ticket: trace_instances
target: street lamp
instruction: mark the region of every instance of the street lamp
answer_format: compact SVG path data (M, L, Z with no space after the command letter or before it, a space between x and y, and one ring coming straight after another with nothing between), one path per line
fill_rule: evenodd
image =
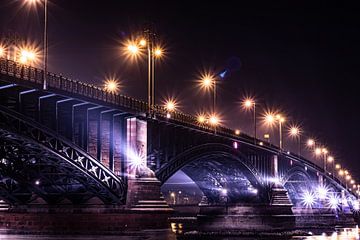
M110 93L116 93L118 92L120 87L119 82L115 79L110 78L112 79L107 79L104 84L104 90Z
M257 135L256 122L256 103L254 99L250 98L245 98L247 99L244 99L242 104L244 109L249 110L253 110L253 114L254 128L254 143L256 144Z
M212 111L215 112L216 110L216 78L213 74L209 73L203 73L202 75L201 73L199 84L200 82L200 87L206 90L212 90L213 94L213 107Z
M26 64L32 66L33 63L37 62L38 58L38 56L35 49L33 49L30 47L21 47L19 50L17 58L17 61L22 64Z
M283 147L282 134L282 125L285 121L285 118L280 115L281 114L276 114L275 116L271 113L267 113L265 116L265 122L269 125L271 126L272 125L276 122L278 122L279 126L279 147L281 151Z
M44 7L44 18L43 45L44 56L43 57L43 89L46 90L47 88L47 73L48 49L48 0L25 0L25 3L30 4L34 4L32 5L39 3L43 1Z
M332 170L332 176L335 177L334 175L335 165L334 167L335 161L333 156L328 156L327 158L327 162L331 164L332 168L331 166Z
M297 138L298 142L298 155L301 156L301 131L299 127L297 126L291 126L289 129L289 135L294 138Z
M326 148L322 148L321 151L323 154L324 169L325 175L326 173L326 169L327 171L326 167L327 169L327 158L328 150Z
M169 118L171 117L171 113L175 111L176 109L177 104L176 104L175 100L171 99L170 99L166 101L164 105L164 106L167 111L166 117Z
M150 29L144 30L145 37L139 40L131 41L126 42L124 48L124 52L127 56L132 58L136 58L143 54L143 50L147 52L148 64L148 109L149 115L151 112L154 108L155 102L155 59L160 58L164 55L164 49L159 46L155 44L155 34Z

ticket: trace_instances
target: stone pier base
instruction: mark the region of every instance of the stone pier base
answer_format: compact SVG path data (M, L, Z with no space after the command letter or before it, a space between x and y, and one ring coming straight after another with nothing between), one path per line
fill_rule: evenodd
M221 230L236 231L269 231L291 229L295 228L295 219L289 207L281 207L265 205L254 205L250 206L240 205L225 206L201 206L198 218L199 228L203 231L217 231Z

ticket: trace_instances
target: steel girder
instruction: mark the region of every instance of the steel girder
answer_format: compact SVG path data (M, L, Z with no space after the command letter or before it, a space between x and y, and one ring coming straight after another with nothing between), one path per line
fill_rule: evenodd
M81 186L81 190L71 191L74 196L77 191L81 193L87 192L94 197L97 197L107 204L115 204L124 203L125 200L127 187L125 182L116 176L108 169L95 159L79 148L68 140L58 135L51 130L9 109L0 106L0 127L1 141L0 146L2 150L1 165L1 180L8 178L13 180L12 181L28 191L28 195L34 192L46 201L50 203L55 201L49 196L53 193L58 195L57 198L65 195L66 191L56 181L62 181L63 178L71 183L66 186ZM26 200L11 199L12 190L1 184L0 189L4 189L3 197L11 202L29 202L31 197ZM53 186L47 189L39 189L45 184L39 184L39 186L34 186L33 182L28 182L39 178ZM41 163L41 171L36 171L28 164L35 159ZM53 179L49 179L49 175L44 174L44 168L53 173ZM20 151L15 151L12 147ZM13 184L12 187L17 186Z

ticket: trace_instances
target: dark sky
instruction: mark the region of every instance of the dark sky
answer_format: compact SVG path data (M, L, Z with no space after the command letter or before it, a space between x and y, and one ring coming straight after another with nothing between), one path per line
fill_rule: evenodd
M158 104L167 96L175 96L181 103L181 110L188 113L195 113L202 108L209 108L211 96L200 92L196 86L195 81L200 70L206 68L221 69L227 66L230 59L240 59L242 66L219 84L218 105L221 110L226 125L251 133L251 114L242 112L238 103L244 94L255 94L262 108L282 109L290 122L300 123L303 127L305 137L313 136L328 147L338 160L356 175L360 176L360 167L358 153L360 130L358 107L360 103L357 84L360 68L360 27L359 10L350 5L289 5L276 1L270 1L272 5L253 2L253 6L235 5L228 1L215 1L216 3L192 1L170 1L68 0L50 1L49 38L49 58L50 71L63 74L72 78L101 85L105 75L116 74L123 84L122 93L146 100L146 60L136 63L127 62L121 55L120 48L121 42L142 29L145 23L151 21L156 25L159 37L167 48L167 58L157 64L156 80ZM0 0L0 32L3 34L10 30L16 31L22 36L40 44L42 35L42 8L38 5L37 12L21 6L22 1ZM295 151L290 139L286 138L285 146ZM271 133L273 142L277 142L277 133L276 129ZM262 129L261 135L268 130Z

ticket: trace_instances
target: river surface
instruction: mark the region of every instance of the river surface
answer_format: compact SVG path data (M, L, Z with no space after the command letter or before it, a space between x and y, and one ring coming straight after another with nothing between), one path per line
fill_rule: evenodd
M254 240L271 239L275 240L281 239L304 240L355 240L359 239L359 228L347 228L345 229L339 229L332 231L328 231L321 233L314 234L310 232L311 236L296 236L287 238L271 237L248 237L230 236L218 237L202 236L204 237L189 236L185 238L181 237L181 235L178 238L172 230L155 231L141 231L130 233L126 235L117 236L101 235L90 236L82 235L26 235L10 234L0 233L0 239L3 240L166 240L189 239L224 240Z

